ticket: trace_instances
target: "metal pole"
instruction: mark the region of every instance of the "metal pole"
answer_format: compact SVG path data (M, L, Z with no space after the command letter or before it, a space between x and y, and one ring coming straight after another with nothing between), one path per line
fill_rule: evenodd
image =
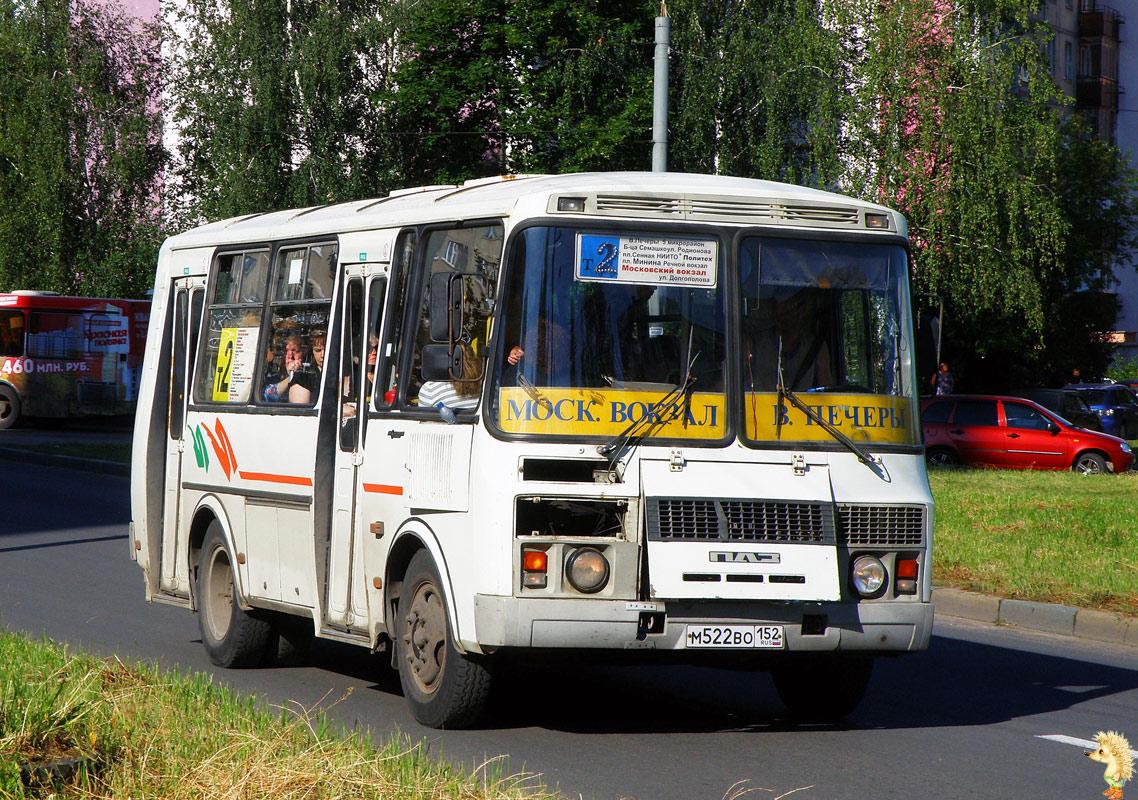
M654 91L653 122L652 172L667 172L667 133L669 77L670 23L665 4L662 0L660 14L655 21Z

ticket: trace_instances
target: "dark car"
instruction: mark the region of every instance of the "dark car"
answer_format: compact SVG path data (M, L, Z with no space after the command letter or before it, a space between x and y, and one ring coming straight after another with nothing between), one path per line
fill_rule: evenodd
M1078 391L1070 389L1024 389L1011 393L1016 396L1025 398L1039 404L1077 426L1100 432L1104 431L1102 421Z
M1078 384L1064 388L1077 390L1103 422L1103 432L1127 439L1138 438L1138 398L1132 390L1119 384Z
M950 395L930 398L922 405L922 422L926 445L926 459L931 466L960 464L1029 469L1072 469L1086 474L1127 471L1135 458L1128 444L1119 438L1077 427L1030 400L1009 397L970 395Z

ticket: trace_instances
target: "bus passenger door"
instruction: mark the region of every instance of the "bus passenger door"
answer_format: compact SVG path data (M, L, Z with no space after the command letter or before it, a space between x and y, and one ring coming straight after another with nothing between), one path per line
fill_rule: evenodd
M189 599L189 581L188 562L178 554L185 554L186 533L183 529L179 501L182 465L188 438L191 455L197 452L192 432L186 425L186 398L202 315L205 278L183 278L175 281L171 296L174 312L173 328L170 344L171 378L168 433L165 469L163 519L161 551L160 590L166 594Z
M360 475L370 395L373 384L377 342L387 285L387 275L373 276L365 288L365 277L376 270L376 265L353 265L347 267L342 324L340 389L338 395L340 425L336 454L331 542L329 553L327 615L329 623L354 629L366 630L368 618L367 596L363 566L362 544L363 528L360 518Z

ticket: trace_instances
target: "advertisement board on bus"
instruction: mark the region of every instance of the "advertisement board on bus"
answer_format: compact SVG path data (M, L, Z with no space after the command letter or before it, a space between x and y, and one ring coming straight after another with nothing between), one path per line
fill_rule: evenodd
M150 310L150 301L70 297L38 292L14 292L0 295L0 429L10 427L23 417L68 418L86 415L130 414L134 412Z

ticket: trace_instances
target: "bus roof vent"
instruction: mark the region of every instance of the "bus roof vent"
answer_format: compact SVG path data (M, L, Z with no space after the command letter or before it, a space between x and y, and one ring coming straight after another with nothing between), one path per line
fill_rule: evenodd
M758 198L715 196L677 196L671 197L627 194L619 195L598 194L595 199L595 213L603 215L619 215L639 217L680 218L696 221L779 224L832 227L860 227L859 211L856 207L788 203L777 200Z
M36 297L53 297L60 296L59 292L43 290L15 290L10 293L17 296Z
M830 207L826 206L786 205L784 211L787 220L795 222L817 222L857 226L859 222L858 209L851 207Z
M694 219L723 219L735 221L750 221L754 220L775 221L780 217L779 208L771 202L746 198L720 198L696 197L689 200L690 212Z
M617 195L596 195L596 213L615 213L630 214L636 216L656 216L673 217L685 215L684 201L678 197L664 197Z

